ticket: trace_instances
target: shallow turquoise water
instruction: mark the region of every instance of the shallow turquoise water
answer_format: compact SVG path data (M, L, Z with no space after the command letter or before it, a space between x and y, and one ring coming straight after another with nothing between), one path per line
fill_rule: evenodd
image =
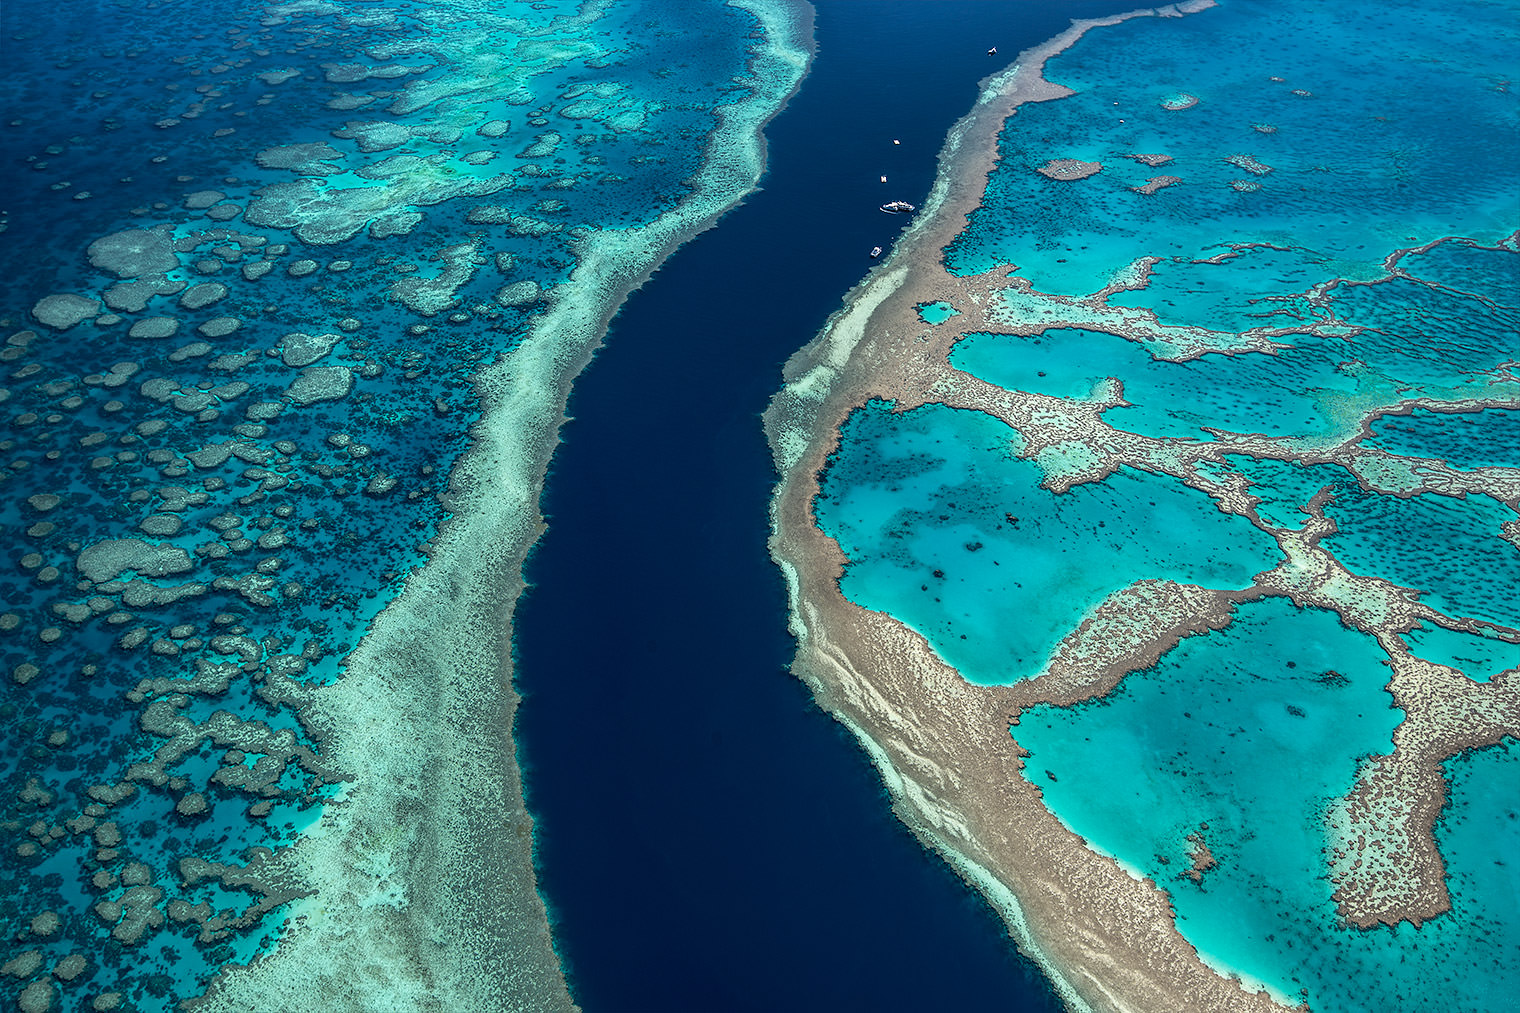
M1226 455L1225 460L1251 483L1249 492L1258 499L1257 512L1264 522L1275 527L1300 529L1309 516L1304 509L1313 496L1322 490L1351 480L1351 474L1338 465L1323 465L1305 466L1295 461L1259 460L1242 455Z
M1276 435L1310 436L1330 432L1335 422L1316 400L1316 392L1328 389L1357 390L1357 379L1337 369L1345 354L1338 340L1303 336L1298 347L1277 353L1211 354L1182 363L1156 359L1141 345L1108 333L1063 328L1027 338L1013 335L974 334L957 343L951 355L951 364L1006 388L1085 399L1105 376L1121 378L1128 407L1111 408L1103 417L1114 427L1149 436L1211 438L1201 427Z
M1080 329L1054 329L1029 337L1001 334L971 334L956 344L951 363L1003 387L1066 397L1088 398L1095 382L1109 376L1121 378L1129 407L1113 409L1105 417L1113 426L1155 437L1203 437L1202 426L1235 432L1311 438L1341 433L1349 423L1344 405L1374 403L1420 392L1436 395L1453 388L1476 395L1479 376L1511 360L1520 344L1520 313L1416 281L1395 279L1376 284L1341 284L1326 299L1340 326L1360 328L1352 337L1299 332L1278 339L1287 346L1270 353L1208 354L1181 362L1155 358L1143 345L1112 334ZM1266 282L1252 282L1249 290L1231 286L1242 279L1245 268L1193 264L1188 270L1234 271L1215 278L1188 303L1166 298L1167 289L1127 292L1128 301L1157 307L1166 322L1196 324L1211 316L1228 331L1253 325L1306 326L1325 320L1327 311L1291 297L1299 278L1290 277L1277 287L1281 299L1264 301L1247 293L1271 288ZM1491 453L1520 452L1515 427L1491 420L1479 441L1491 439L1498 445ZM1494 395L1515 394L1514 382L1497 387L1484 380Z
M1459 470L1486 467L1516 467L1520 460L1520 410L1491 408L1476 412L1448 413L1417 409L1406 415L1384 416L1372 424L1372 438L1363 443L1399 455L1443 460Z
M1423 495L1407 499L1371 494L1350 483L1341 486L1324 511L1340 528L1321 543L1354 573L1380 575L1398 584L1425 592L1421 601L1450 616L1478 618L1520 628L1520 600L1514 591L1520 579L1520 549L1499 537L1501 524L1516 519L1516 512L1486 496L1455 497Z
M1520 311L1486 304L1478 299L1406 279L1396 279L1377 284L1348 284L1335 288L1330 303L1340 320L1364 328L1346 350L1381 373L1411 384L1450 384L1457 375L1492 369L1514 359L1520 344Z
M921 319L928 323L935 325L941 324L959 313L949 302L937 301L932 303L920 304L916 309Z
M1047 76L1079 92L1066 100L1022 107L1005 128L987 202L946 255L954 271L970 275L1010 261L1043 292L1094 293L1118 269L1140 255L1207 257L1222 243L1268 242L1314 249L1340 277L1370 272L1393 247L1453 234L1494 240L1514 229L1511 187L1513 96L1500 85L1515 73L1515 22L1508 5L1475 3L1344 5L1228 3L1182 20L1139 18L1094 34L1047 64ZM1032 171L1051 158L1098 159L1104 171L1078 182L1054 182ZM1130 189L1162 173L1184 180L1150 196ZM1177 112L1162 108L1162 100L1180 90L1198 97L1197 105ZM1167 153L1175 160L1156 169L1125 157L1132 153ZM1225 159L1248 154L1272 171L1259 176ZM1454 160L1439 139L1460 128L1463 158ZM1236 192L1234 179L1261 185L1255 192ZM1398 59L1398 73L1388 73L1388 59Z
M1453 962L1471 969L1458 992L1461 1005L1480 1010L1505 1009L1520 992L1520 960L1514 940L1520 939L1520 883L1513 871L1515 856L1520 854L1520 811L1514 786L1520 783L1520 743L1511 737L1495 747L1462 753L1443 764L1449 781L1449 802L1435 828L1436 842L1447 862L1448 884L1454 907L1452 921L1430 923L1449 945Z
M841 587L859 605L893 614L927 637L938 653L975 683L1002 684L1036 673L1059 640L1108 594L1141 578L1164 578L1218 588L1241 588L1281 558L1275 542L1243 519L1220 512L1206 496L1174 479L1126 469L1102 482L1080 485L1058 496L1041 487L1042 471L1011 452L1014 431L982 414L931 405L898 415L878 401L858 411L846 425L843 448L826 472L817 511L823 529L838 539L850 561Z
M1322 861L1324 807L1350 788L1359 758L1389 751L1392 731L1402 717L1387 693L1383 653L1371 637L1344 627L1331 612L1297 610L1287 601L1273 599L1241 606L1229 628L1184 641L1151 669L1130 675L1108 698L1067 708L1042 707L1029 710L1012 732L1030 752L1026 776L1042 788L1047 802L1074 831L1170 892L1182 931L1206 957L1293 998L1306 988L1314 1009L1376 1013L1396 1009L1499 1009L1520 979L1514 880L1494 859L1515 851L1514 793L1495 789L1515 783L1517 750L1488 750L1450 761L1456 791L1438 836L1451 869L1455 909L1417 931L1408 926L1364 932L1339 925ZM1196 884L1183 876L1190 863L1186 836L1201 831L1219 864ZM1498 826L1500 838L1484 839L1481 828Z
M1425 624L1402 636L1414 656L1458 669L1477 681L1487 681L1492 675L1520 666L1520 644L1512 643L1490 636L1450 630L1443 627Z
M1220 326L1230 333L1253 326L1307 327L1335 320L1332 332L1284 334L1275 352L1211 353L1180 362L1157 358L1143 344L1109 333L1084 329L1051 329L1035 335L969 334L952 350L951 364L1007 388L1084 399L1105 376L1121 379L1127 407L1112 409L1104 418L1116 427L1149 436L1209 438L1202 428L1313 439L1352 436L1347 406L1374 404L1417 393L1515 395L1520 386L1483 376L1512 359L1520 345L1520 313L1473 296L1406 279L1336 285L1318 306L1292 294L1304 287L1309 259L1298 251L1255 250L1220 264L1186 263L1178 266L1182 278L1207 271L1206 278L1191 279L1185 293L1168 283L1120 294L1111 302L1154 307L1167 323ZM1409 428L1417 439L1383 446L1400 453L1420 451L1493 465L1520 454L1520 428L1505 411L1467 414L1482 421L1466 444L1448 448L1439 437L1395 420L1382 420L1375 430ZM1284 276L1272 297L1251 294L1272 291L1271 271L1257 274L1271 260ZM1172 277L1158 268L1157 279Z
M1301 313L1317 319L1324 316L1290 297L1335 274L1327 256L1305 248L1244 247L1237 255L1219 263L1176 258L1153 266L1147 288L1116 293L1108 301L1110 305L1150 308L1167 322L1218 330L1242 331L1257 326L1290 326L1299 321ZM1197 256L1210 257L1227 252L1228 248L1200 250Z
M1468 240L1459 239L1434 245L1430 249L1406 255L1399 260L1399 268L1425 280L1485 299L1513 310L1520 303L1520 252L1510 249L1481 247Z

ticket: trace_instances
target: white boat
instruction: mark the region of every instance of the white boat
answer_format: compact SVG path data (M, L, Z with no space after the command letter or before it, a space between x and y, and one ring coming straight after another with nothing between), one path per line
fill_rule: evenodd
M896 200L881 205L880 210L884 212L895 214L912 212L916 210L915 206L904 201Z
M874 246L870 252L870 257L873 259L878 258L884 252L880 246Z

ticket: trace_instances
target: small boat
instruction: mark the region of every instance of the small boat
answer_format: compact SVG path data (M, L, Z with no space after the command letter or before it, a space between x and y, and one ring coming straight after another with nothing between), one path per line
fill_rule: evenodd
M916 210L915 206L904 201L896 200L887 203L880 206L880 210L884 212L895 214L911 212Z
M880 178L881 183L886 183L888 178L884 175L880 176Z
M870 252L870 257L873 259L878 258L884 252L880 246L874 246Z
M995 56L998 51L996 45L988 49L987 56Z

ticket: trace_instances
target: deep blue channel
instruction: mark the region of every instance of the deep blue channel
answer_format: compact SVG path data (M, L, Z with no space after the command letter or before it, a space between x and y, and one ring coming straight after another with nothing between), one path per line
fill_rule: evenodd
M768 129L769 167L761 192L683 249L624 306L596 360L577 383L547 486L548 530L528 563L531 589L517 612L518 685L526 697L516 723L531 809L537 819L539 874L575 999L588 1010L975 1009L1054 1011L1061 1007L1034 966L1016 954L995 912L901 826L865 753L786 670L795 647L786 630L786 591L766 552L767 504L775 479L760 420L788 355L812 337L867 268L872 245L889 246L903 222L875 210L887 198L921 203L932 182L942 137L976 98L976 81L1024 48L1060 32L1070 20L1126 9L1114 2L1009 3L836 0L817 4L818 57L800 92Z

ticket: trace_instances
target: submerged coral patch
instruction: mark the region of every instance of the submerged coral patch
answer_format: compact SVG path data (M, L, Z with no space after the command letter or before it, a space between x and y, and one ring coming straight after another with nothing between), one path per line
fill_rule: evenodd
M279 346L282 359L287 366L296 367L308 366L325 356L343 337L332 333L315 336L302 332L291 332L282 338Z
M163 274L179 266L170 237L162 230L129 229L106 236L91 243L86 252L91 264L99 270L114 274L123 279L133 279L149 274Z
M56 330L68 330L84 320L97 315L101 309L101 304L96 300L74 294L54 294L43 297L33 307L32 316L41 323Z

